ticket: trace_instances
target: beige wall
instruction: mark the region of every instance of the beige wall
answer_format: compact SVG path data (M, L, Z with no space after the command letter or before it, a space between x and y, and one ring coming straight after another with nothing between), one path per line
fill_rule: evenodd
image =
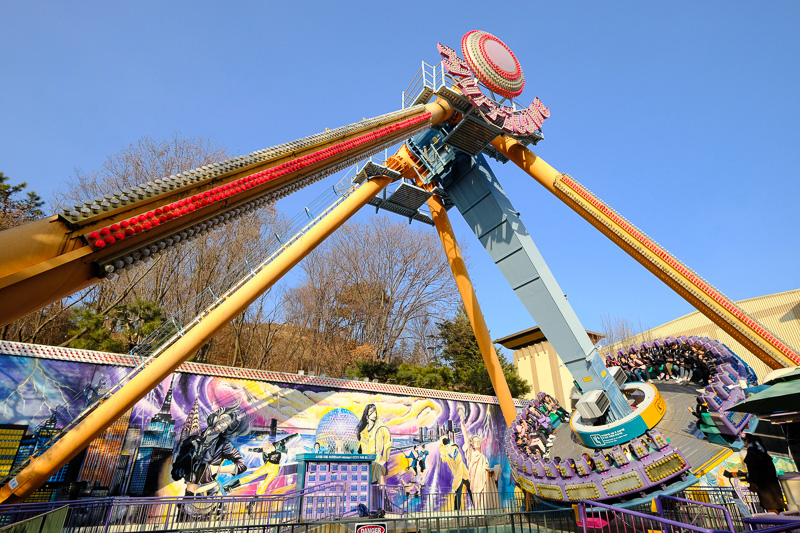
M533 398L538 392L545 392L556 398L563 405L569 408L569 394L573 385L573 377L548 341L542 341L515 350L513 358L515 366L520 377L529 383L533 391L526 398Z
M699 312L694 312L643 333L627 341L602 350L603 354L648 340L670 336L684 335L688 336L695 335L722 342L754 369L760 380L772 370L729 335ZM800 289L735 302L747 313L766 327L796 351L800 346Z
M573 377L548 341L543 339L514 350L513 361L520 377L529 383L533 391L525 398L532 398L539 392L545 392L557 398L562 405L569 406L569 394L573 385ZM730 336L699 312L695 312L643 333L623 343L601 350L603 354L647 340L680 335L705 337L722 342L754 369L760 380L771 370ZM769 329L796 351L800 346L800 289L736 302L741 308Z

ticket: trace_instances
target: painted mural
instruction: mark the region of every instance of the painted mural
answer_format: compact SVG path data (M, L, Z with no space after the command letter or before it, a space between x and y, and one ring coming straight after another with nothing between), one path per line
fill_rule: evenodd
M164 381L52 478L32 499L59 499L121 495L158 496L217 494L265 495L280 494L294 489L297 483L297 455L310 453L349 454L371 454L375 456L370 480L373 486L402 489L391 493L403 497L455 493L455 497L436 499L439 510L475 508L479 503L511 497L514 491L502 443L504 420L497 404L262 381L233 379L179 372ZM124 367L0 354L0 430L14 433L14 453L0 458L0 476L42 446L55 432L130 370Z

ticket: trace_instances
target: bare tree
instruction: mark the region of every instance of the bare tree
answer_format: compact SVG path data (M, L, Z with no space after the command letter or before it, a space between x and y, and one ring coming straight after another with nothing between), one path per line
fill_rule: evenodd
M374 218L364 223L347 224L331 237L327 243L303 262L302 269L304 275L299 286L288 291L284 303L287 323L308 332L306 340L309 346L320 347L315 360L324 362L330 373L338 373L353 360L365 357L389 361L394 360L400 351L411 353L408 347L419 344L420 326L452 311L458 301L455 285L436 233L385 218Z
M640 320L637 325L627 318L623 317L613 317L607 312L600 316L601 328L601 332L606 336L602 341L602 348L609 348L618 344L628 346L626 345L638 344L645 341L652 340L646 331L650 328L644 327Z

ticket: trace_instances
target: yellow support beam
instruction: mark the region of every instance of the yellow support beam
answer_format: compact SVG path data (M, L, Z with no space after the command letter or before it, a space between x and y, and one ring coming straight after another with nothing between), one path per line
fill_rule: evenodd
M572 178L559 172L527 148L513 139L503 136L492 141L492 146L504 155L594 226L712 321L733 337L772 369L800 365L800 357L797 352L692 271Z
M511 426L517 415L516 408L501 366L474 289L447 213L439 196L433 195L427 202L436 228L452 271L468 317L472 326L480 350L507 426Z

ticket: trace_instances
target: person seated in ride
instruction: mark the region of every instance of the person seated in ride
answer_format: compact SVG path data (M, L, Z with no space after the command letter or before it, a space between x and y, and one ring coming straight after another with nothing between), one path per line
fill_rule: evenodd
M675 379L677 376L673 371L675 363L676 345L669 345L664 351L664 366L667 377Z
M692 371L687 367L685 351L680 350L675 357L674 363L673 370L676 374L676 383L682 383L691 381Z
M709 412L708 404L704 401L702 396L698 396L696 399L696 405L693 410L691 406L686 408L698 419L698 423L702 418L702 414Z
M546 477L552 479L556 479L558 476L558 470L556 460L560 461L560 457L556 457L552 461L546 458L542 460L544 467Z
M621 467L627 465L630 461L627 456L624 449L621 446L617 445L611 449L611 455L616 466Z
M532 406L529 406L528 411L527 418L530 419L533 425L549 434L552 430L552 426L549 417L545 415L542 411L536 408L532 408Z
M700 383L702 380L702 363L693 346L692 349L686 352L684 356L684 363L692 378L691 381Z
M694 361L695 381L702 385L708 385L710 380L711 372L708 364L706 361L706 351L701 347L694 347L695 349Z
M650 366L649 371L651 375L655 376L659 380L669 379L665 368L665 364L666 360L664 356L661 352L661 350L659 350L650 355Z
M575 463L573 459L569 458L562 460L558 457L557 467L559 472L562 478L569 479L575 476Z
M589 475L595 471L595 462L588 453L584 452L579 460L575 464L575 470L579 475L584 477Z
M619 365L625 373L628 381L641 381L641 379L633 372L628 359L625 355L619 355L618 358Z
M549 412L554 414L563 422L569 420L569 413L564 409L559 404L558 400L548 395L547 400L550 408Z
M631 367L633 372L638 375L641 381L645 381L651 384L652 380L651 376L649 373L647 364L640 354L631 354L629 359L629 363Z

